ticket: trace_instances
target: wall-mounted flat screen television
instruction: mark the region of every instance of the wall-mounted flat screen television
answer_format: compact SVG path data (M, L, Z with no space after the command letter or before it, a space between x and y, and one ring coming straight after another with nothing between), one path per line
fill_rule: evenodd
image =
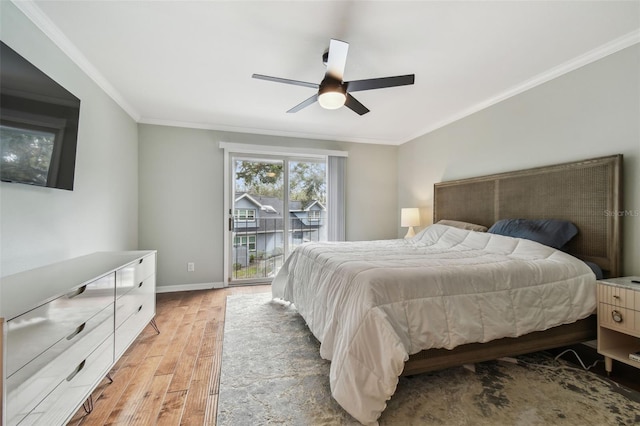
M4 182L20 183L69 190L73 190L80 105L80 100L0 40L0 179Z

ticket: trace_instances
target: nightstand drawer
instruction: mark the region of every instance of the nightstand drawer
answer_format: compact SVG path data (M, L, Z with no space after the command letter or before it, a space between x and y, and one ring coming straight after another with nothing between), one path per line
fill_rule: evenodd
M627 333L633 335L640 336L640 312L618 306L602 303L600 303L598 309L598 319L601 326Z
M614 306L621 307L637 311L640 311L640 292L630 289L616 286L599 284L598 287L598 298L600 302Z

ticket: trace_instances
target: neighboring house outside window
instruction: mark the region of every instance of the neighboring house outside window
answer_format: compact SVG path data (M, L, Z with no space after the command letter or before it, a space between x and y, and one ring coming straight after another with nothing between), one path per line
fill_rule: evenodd
M248 267L255 259L256 264L282 263L284 242L288 239L289 249L306 242L323 240L322 236L326 231L326 209L322 203L314 201L306 205L297 200L289 200L288 209L280 198L257 194L239 193L234 200L233 219L233 244L232 261L236 268ZM285 222L289 232L285 233Z
M309 221L319 221L320 219L320 215L321 211L319 210L311 210L309 211L308 212L308 217Z
M235 209L234 218L237 221L243 221L254 222L255 220L256 214L256 210L254 209Z
M256 237L255 235L251 235L249 236L236 236L234 240L234 244L236 247L239 246L248 246L248 250L251 252L255 252L256 250Z

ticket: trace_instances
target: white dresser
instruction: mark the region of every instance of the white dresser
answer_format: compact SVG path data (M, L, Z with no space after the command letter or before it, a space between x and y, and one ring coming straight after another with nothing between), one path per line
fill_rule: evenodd
M79 408L155 314L155 289L156 251L128 251L95 253L2 278L0 284L0 318L4 318L2 325L2 404L2 425L63 425Z

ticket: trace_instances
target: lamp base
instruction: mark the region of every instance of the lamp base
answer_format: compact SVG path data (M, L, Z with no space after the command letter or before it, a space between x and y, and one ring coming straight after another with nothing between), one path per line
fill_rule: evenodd
M407 234L403 237L406 239L411 238L415 236L415 232L413 228L413 226L409 226L408 229Z

